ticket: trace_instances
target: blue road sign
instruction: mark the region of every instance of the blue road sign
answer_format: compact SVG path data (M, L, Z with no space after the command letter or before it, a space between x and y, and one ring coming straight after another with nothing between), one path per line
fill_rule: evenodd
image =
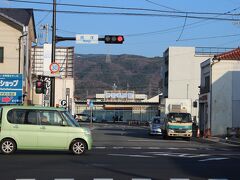
M22 74L0 74L0 104L21 104L23 99L23 79Z
M90 106L89 104L90 108L92 108L94 107L94 104L92 100L90 102Z

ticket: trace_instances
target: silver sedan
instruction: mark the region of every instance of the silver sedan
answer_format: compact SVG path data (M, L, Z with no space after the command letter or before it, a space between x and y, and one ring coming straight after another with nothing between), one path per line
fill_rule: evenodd
M151 123L150 121L149 128L149 134L152 135L162 135L163 123L163 119L162 119L159 117L154 117L152 121Z

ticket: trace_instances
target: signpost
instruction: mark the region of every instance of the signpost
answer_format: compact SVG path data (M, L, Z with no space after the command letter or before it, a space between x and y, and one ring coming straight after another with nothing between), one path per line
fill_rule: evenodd
M23 79L22 74L0 74L0 104L22 104L23 102Z
M79 44L98 44L98 35L96 34L77 34L76 37L76 43Z
M60 71L60 65L58 63L54 62L55 63L51 63L49 67L50 71L52 74L57 73Z
M65 100L61 100L61 102L60 102L63 107L66 107L67 103L67 101Z

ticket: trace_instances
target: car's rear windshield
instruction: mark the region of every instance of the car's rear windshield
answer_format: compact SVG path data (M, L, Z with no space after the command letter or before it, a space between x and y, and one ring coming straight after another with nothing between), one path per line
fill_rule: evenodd
M152 122L157 124L161 124L165 121L163 119L159 118L154 118Z

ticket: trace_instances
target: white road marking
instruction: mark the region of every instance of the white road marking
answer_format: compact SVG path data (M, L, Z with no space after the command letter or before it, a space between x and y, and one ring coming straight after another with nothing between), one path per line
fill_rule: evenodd
M182 149L195 151L198 149L194 148L184 148Z
M144 152L147 153L158 156L166 156L175 157L179 157L194 158L200 157L211 156L208 154L192 154L180 153L164 152Z
M135 154L129 155L131 154L109 154L107 155L113 156L117 156L130 157L136 157L149 158L153 158L153 156L141 155Z
M225 160L230 158L209 158L207 159L197 160L201 162L209 161L212 161Z
M113 147L113 149L123 149L125 147Z
M173 150L179 150L179 148L168 148L166 149Z
M128 147L131 149L142 149L142 147Z
M160 149L160 147L148 147L148 149Z
M93 147L96 149L106 149L106 147Z
M157 141L158 142L160 140L129 140L127 141L134 142L156 142Z

